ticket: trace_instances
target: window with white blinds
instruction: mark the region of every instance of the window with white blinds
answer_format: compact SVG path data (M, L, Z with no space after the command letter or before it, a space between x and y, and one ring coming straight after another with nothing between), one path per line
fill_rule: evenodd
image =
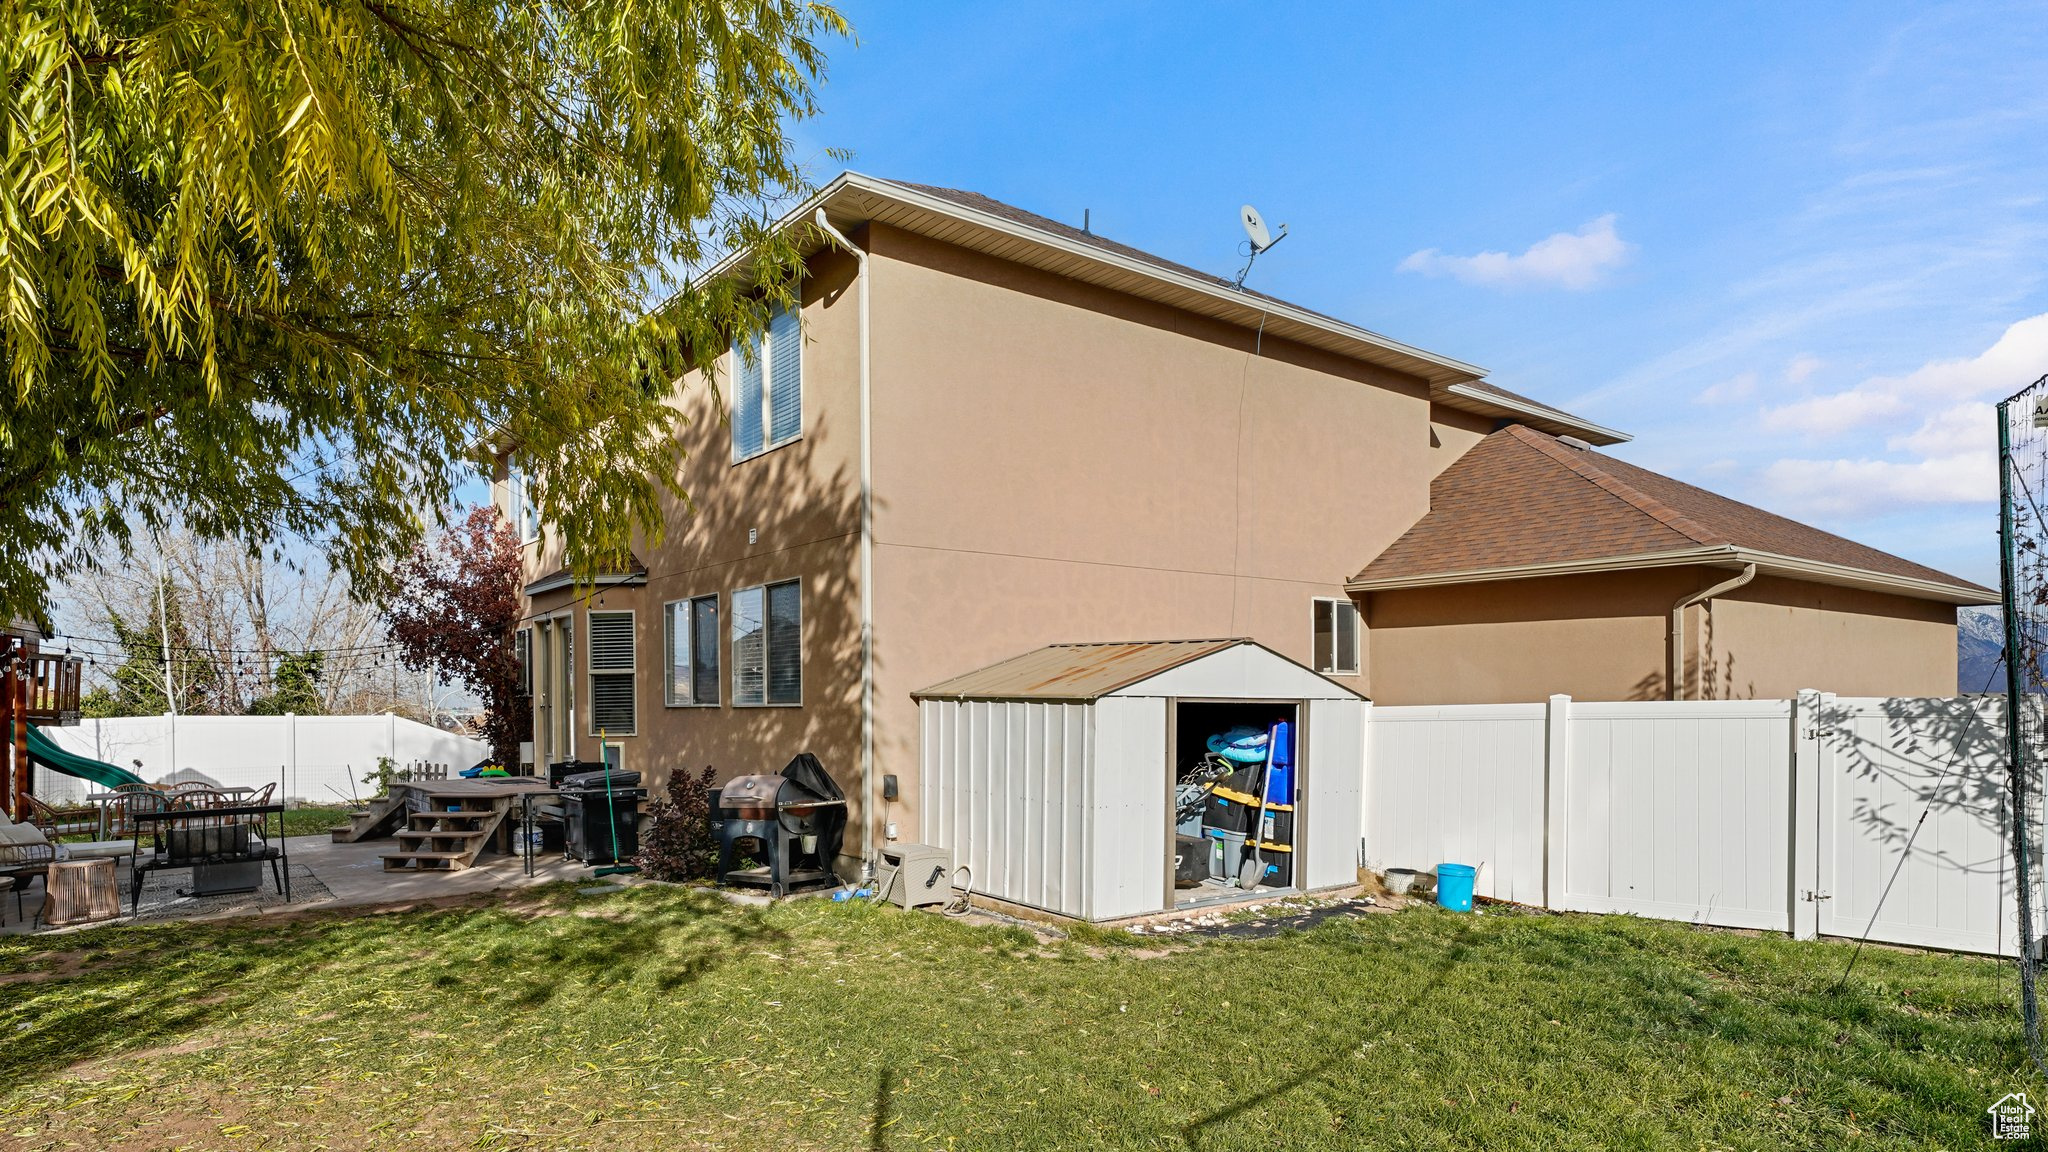
M591 734L613 736L634 735L637 730L635 679L636 642L634 613L630 611L592 612L588 613L588 635L586 646L591 688L589 713Z
M801 590L799 582L790 581L767 586L766 646L767 650L767 702L771 704L800 704L802 700Z
M1313 600L1313 648L1315 669L1322 673L1343 675L1356 674L1359 670L1359 625L1356 607L1350 600L1320 599Z
M798 309L779 309L770 316L766 330L732 344L733 406L732 417L733 459L738 462L799 438L802 430L802 346L801 315Z
M666 666L665 701L668 706L692 706L715 705L720 702L718 599L716 594L671 602L666 605L665 630Z
M802 701L801 587L795 580L735 591L732 596L733 703L737 705L799 705Z
M507 512L522 543L532 543L540 537L540 517L534 500L532 483L516 457L509 462L506 482L507 494Z

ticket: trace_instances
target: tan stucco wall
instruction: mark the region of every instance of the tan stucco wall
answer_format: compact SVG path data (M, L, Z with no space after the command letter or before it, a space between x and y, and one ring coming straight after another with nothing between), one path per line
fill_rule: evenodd
M799 440L735 465L721 402L695 374L679 383L673 402L679 415L677 435L686 454L678 479L689 500L664 499L667 534L659 544L640 541L634 549L649 571L645 587L607 588L577 599L567 590L545 593L531 604L530 615L541 616L566 608L576 613L577 755L595 759L598 740L588 734L587 611L636 611L638 734L622 738L627 767L642 771L657 790L677 768L716 767L718 779L779 769L795 752L814 750L843 782L857 774L859 673L856 574L858 518L857 306L852 259L830 252L815 258L804 291L803 433ZM730 592L791 577L803 580L803 706L735 707L731 702ZM664 703L664 604L710 593L720 594L723 693L717 707L669 707ZM529 545L529 576L552 570L559 561Z
M1383 705L1527 702L1562 693L1585 699L1659 699L1664 697L1666 613L1681 593L1700 587L1692 571L1673 569L1641 574L1581 576L1370 593L1362 599L1373 636L1373 700Z
M1373 643L1374 700L1382 705L1531 702L1559 693L1587 700L1667 699L1668 610L1679 599L1730 577L1725 569L1675 568L1371 593L1364 597ZM1808 687L1848 695L1951 696L1957 687L1954 609L1946 604L1762 576L1741 590L1686 612L1685 691L1689 698L1784 698Z
M1806 687L1848 696L1952 696L1958 691L1955 607L1947 604L1781 578L1763 577L1716 602L1696 634L1706 648L1711 690L1725 698L1784 698Z
M1050 642L1248 635L1305 664L1311 658L1312 598L1343 595L1342 583L1426 511L1428 481L1447 449L1432 447L1426 384L1267 337L1253 356L1254 334L899 232L878 228L875 240L874 417L878 770L900 775L905 799L887 815L916 835L917 715L911 691ZM1365 675L1343 679L1369 693Z
M1432 480L1497 427L1498 422L1491 418L1432 404L1430 411L1431 431L1430 476Z

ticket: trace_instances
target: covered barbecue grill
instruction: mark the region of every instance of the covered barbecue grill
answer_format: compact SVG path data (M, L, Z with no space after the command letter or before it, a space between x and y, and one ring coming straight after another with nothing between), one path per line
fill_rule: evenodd
M726 783L717 794L715 821L719 848L718 876L722 883L765 887L775 897L799 888L838 884L833 868L848 820L845 796L814 755L805 752L793 758L781 773L738 777ZM763 863L745 869L736 866L743 856Z
M639 808L646 795L638 772L610 769L599 763L598 770L564 775L558 787L565 831L565 855L588 864L614 864L638 855Z

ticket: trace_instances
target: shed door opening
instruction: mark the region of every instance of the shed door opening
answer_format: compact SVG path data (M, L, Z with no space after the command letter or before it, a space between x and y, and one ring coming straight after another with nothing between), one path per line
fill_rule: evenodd
M1301 811L1299 765L1301 761L1300 705L1295 702L1184 702L1175 704L1171 868L1175 906L1235 900L1295 887Z

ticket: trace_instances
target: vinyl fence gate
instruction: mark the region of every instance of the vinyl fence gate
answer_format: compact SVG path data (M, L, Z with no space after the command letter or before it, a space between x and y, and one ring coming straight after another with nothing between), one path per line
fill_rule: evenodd
M1845 937L1983 953L2014 954L2017 924L2007 838L2003 701L1999 698L1849 698L1808 691L1795 700L1578 703L1559 695L1545 704L1372 708L1368 726L1362 853L1369 866L1431 869L1445 860L1480 865L1479 895L1560 910L1618 913L1731 927Z

